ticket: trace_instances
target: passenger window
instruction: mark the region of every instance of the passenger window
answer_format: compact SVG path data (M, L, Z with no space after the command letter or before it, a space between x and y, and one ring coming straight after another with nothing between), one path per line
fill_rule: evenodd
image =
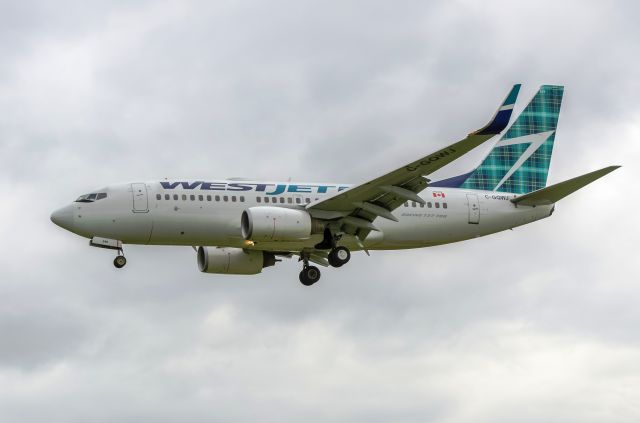
M311 201L310 198L305 198L305 201L308 205Z
M440 208L440 203L439 202L435 202L435 208Z
M157 194L156 197L157 200L161 200L162 198L161 194Z
M257 197L256 200L258 203L261 203L262 198L261 197Z
M432 203L430 202L428 202L427 205L428 208L432 208Z
M228 202L228 196L224 195L226 196L223 196L223 200L224 202Z
M409 207L409 203L407 202L405 202L404 205L404 207Z
M287 198L287 203L290 204L294 203L293 202L292 198L290 197Z
M195 201L195 195L191 194L193 195L190 195L190 199L191 201Z
M212 201L212 199L211 195L207 195L207 198L206 196L208 202Z
M301 204L301 199L300 197L296 197L295 202L296 200L296 204Z
M98 193L96 199L96 200L100 200L106 198L107 196L107 194L105 193Z
M203 201L204 199L203 195L198 195L198 199L199 201Z
M424 203L420 203L420 208L424 208Z
M443 203L442 207L445 209L447 208L447 203Z
M236 196L231 196L231 200L232 202L236 202Z
M185 201L187 200L187 195L185 194L182 195L182 200Z
M415 208L416 206L416 202L414 201L412 201L412 207Z
M220 201L220 197L219 195L215 195L215 201L218 202Z
M284 197L280 197L279 202L280 200L280 203L284 204L285 200Z
M239 198L240 202L245 202L245 198L244 196L240 196Z
M165 200L170 200L170 195L169 194L165 194Z
M277 198L275 197L270 198L272 199L272 203L276 203L277 202Z
M173 198L176 202L177 201L179 197L177 196L179 195L175 194L174 193Z

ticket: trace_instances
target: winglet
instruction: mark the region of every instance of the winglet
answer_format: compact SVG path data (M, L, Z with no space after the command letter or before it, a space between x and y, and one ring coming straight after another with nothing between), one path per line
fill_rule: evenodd
M471 135L496 135L503 131L507 126L510 120L514 105L518 96L521 84L515 84L510 91L504 101L494 115L489 123L482 128L472 133Z
M568 180L524 195L511 200L514 204L528 206L545 205L549 205L554 203L602 177L619 168L621 166L610 166L605 168L576 177Z

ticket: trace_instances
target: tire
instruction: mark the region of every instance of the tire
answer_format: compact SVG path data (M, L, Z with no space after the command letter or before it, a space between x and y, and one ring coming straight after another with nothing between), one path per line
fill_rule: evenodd
M345 247L336 247L329 253L328 258L329 264L334 267L340 267L347 263L350 259L350 251Z
M314 266L306 266L300 273L299 278L301 283L306 286L310 286L317 282L320 278L321 274L318 268Z
M126 262L126 258L123 256L116 256L116 257L113 262L115 267L119 269L125 266L127 261Z

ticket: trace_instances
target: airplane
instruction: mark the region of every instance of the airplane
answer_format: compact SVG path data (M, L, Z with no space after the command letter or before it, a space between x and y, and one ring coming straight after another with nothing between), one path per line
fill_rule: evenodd
M116 251L115 268L126 266L123 244L192 246L196 252L199 271L207 273L246 275L257 274L285 258L298 257L303 266L298 278L303 285L310 286L320 279L320 270L313 264L338 268L349 262L352 251L392 250L428 247L471 239L518 227L551 216L558 201L621 166L610 166L546 187L564 86L543 85L517 118L509 125L520 87L516 83L487 124L459 141L374 179L358 184L257 181L243 179L140 182L111 185L81 196L72 203L52 213L51 220L58 226L89 239L89 245ZM434 182L428 178L436 171L500 134L493 147L479 165L468 173Z

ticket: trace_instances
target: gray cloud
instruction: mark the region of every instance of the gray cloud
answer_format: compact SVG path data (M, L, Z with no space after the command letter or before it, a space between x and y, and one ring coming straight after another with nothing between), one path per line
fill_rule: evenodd
M638 286L633 279L639 231L634 212L640 204L634 193L640 159L637 63L637 6L629 2L539 2L530 4L454 2L340 2L170 2L26 3L0 5L0 188L5 200L0 210L0 234L4 242L0 265L0 421L206 421L292 421L637 421L640 415ZM191 248L127 246L128 266L123 272L114 270L108 252L87 247L86 242L51 225L49 212L84 192L113 182L158 179L166 176L221 178L228 176L358 182L459 138L485 122L512 83L523 81L520 108L543 82L567 85L550 179L559 181L612 163L625 167L558 205L553 218L487 238L428 249L355 255L348 267L324 270L322 282L309 290L297 283L298 263L290 261L250 278L200 275ZM445 177L469 169L485 150L481 149L440 174Z

